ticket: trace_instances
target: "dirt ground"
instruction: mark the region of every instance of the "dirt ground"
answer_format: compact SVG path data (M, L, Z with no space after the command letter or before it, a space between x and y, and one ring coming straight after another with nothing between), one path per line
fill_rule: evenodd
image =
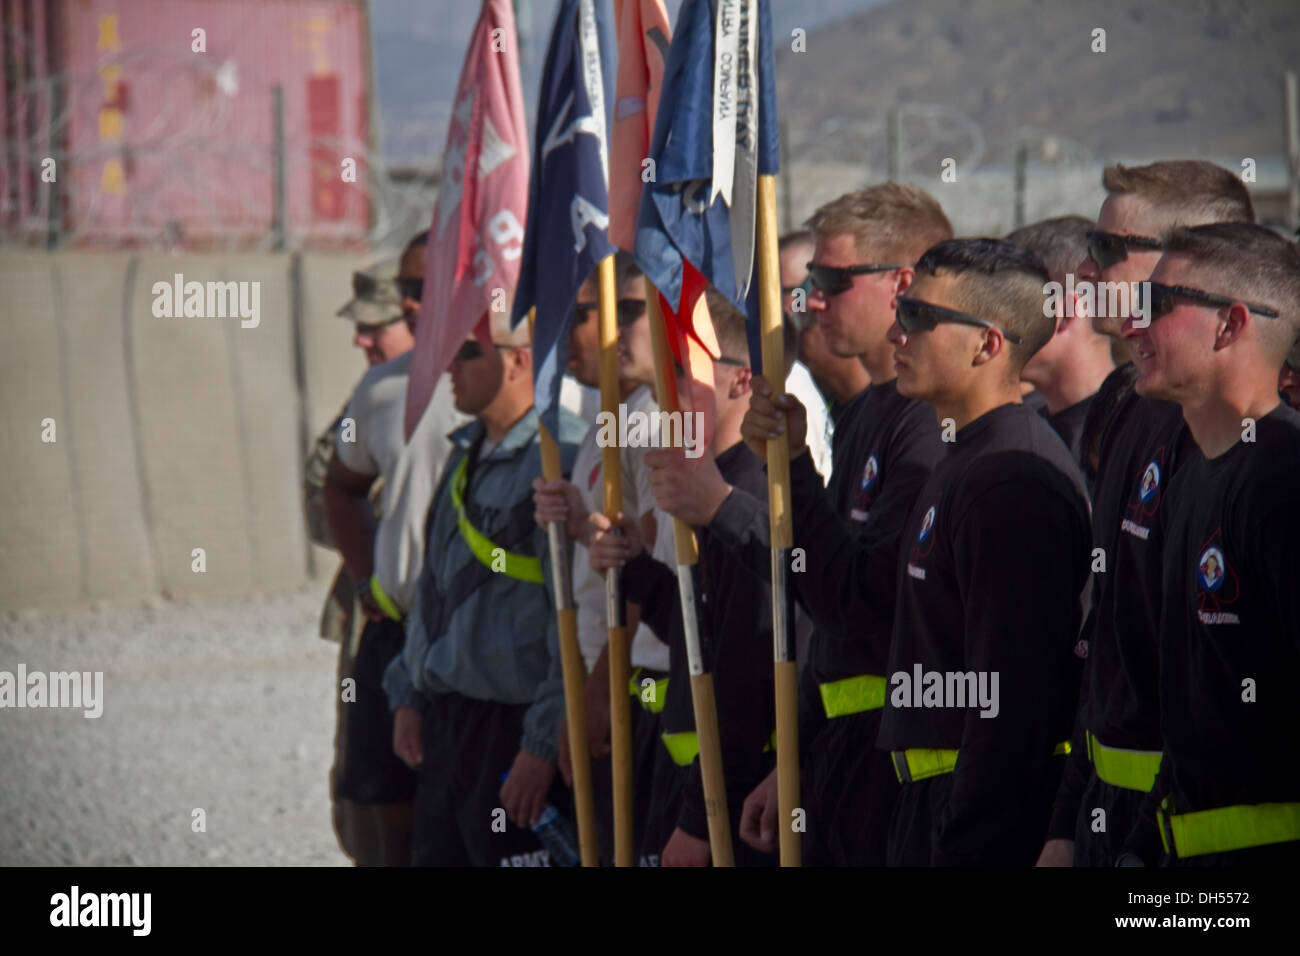
M0 865L346 865L331 826L327 781L332 754L337 647L315 636L324 587L317 585L283 596L165 603L55 615L9 614L0 619L0 670L103 671L103 715L89 720L78 710L0 708ZM193 832L194 809L206 811L206 832Z

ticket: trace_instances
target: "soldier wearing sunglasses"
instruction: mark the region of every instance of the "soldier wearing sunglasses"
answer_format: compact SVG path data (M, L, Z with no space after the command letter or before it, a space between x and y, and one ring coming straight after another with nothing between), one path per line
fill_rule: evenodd
M1129 388L1116 404L1101 438L1092 519L1094 547L1101 549L1106 571L1093 574L1092 611L1081 638L1087 675L1078 726L1041 862L1045 865L1114 865L1159 764L1161 747L1157 706L1157 634L1165 547L1162 513L1169 483L1184 462L1190 442L1180 409L1174 403L1143 397ZM1103 173L1107 194L1088 242L1089 252L1076 269L1078 282L1141 283L1149 279L1163 251L1165 234L1175 225L1254 220L1249 196L1238 176L1209 162L1162 161L1139 167L1111 166ZM1101 315L1092 317L1094 330L1110 337L1126 360L1137 339L1120 339L1127 316ZM1107 393L1125 372L1117 368L1100 389ZM1098 808L1106 813L1106 828L1093 827Z
M339 703L335 763L332 774L336 831L345 850L360 865L405 865L409 864L415 777L390 750L394 725L379 686L384 669L403 644L402 618L411 604L423 553L424 519L437 474L451 449L445 434L465 420L454 412L445 379L439 386L410 443L406 443L402 422L413 340L411 326L418 317L419 303L403 292L403 284L421 281L427 232L412 238L395 269L391 261L353 275L353 297L339 313L356 323L356 343L364 349L372 366L357 386L341 419L351 420L346 432L335 428L323 489L325 517L353 584L346 596L346 607L364 617L364 628L357 637L350 626L340 645L339 679L356 681L357 700ZM377 522L371 491L380 486Z
M579 642L587 672L584 693L599 848L602 864L612 865L614 856L612 798L607 600L604 576L593 571L588 554L594 531L588 515L605 511L602 449L598 442L600 428L590 426L576 453L571 480L535 478L532 484L537 523L562 522L573 545L572 576ZM631 665L637 692L632 708L635 844L641 846L655 777L665 771L666 754L659 740L660 699L642 706L640 692L644 679L659 683L668 677L669 649L639 617L639 609L629 601L627 613ZM567 348L567 369L581 385L598 389L600 353L597 283L594 276L578 290ZM654 544L658 534L644 446L620 448L621 482L624 512L636 518L643 539ZM617 316L621 334L642 320L646 313L645 280L630 254L619 250L615 258ZM658 409L650 386L619 371L619 399L630 413L654 414ZM632 346L625 338L624 351L646 349L627 365L630 371L643 367L654 373L648 337ZM558 742L560 772L567 784L572 778L567 730L562 727ZM645 850L646 861L657 858L662 845Z
M1300 669L1300 551L1300 414L1279 401L1274 381L1300 333L1300 256L1293 244L1263 227L1248 223L1221 223L1172 232L1152 278L1151 326L1124 329L1136 355L1137 393L1178 403L1194 443L1168 492L1159 642L1158 706L1163 759L1128 841L1128 849L1149 864L1162 854L1171 865L1284 864L1300 860L1300 770L1290 758L1300 715L1292 679Z
M883 865L889 817L898 785L887 757L872 747L879 727L893 609L895 560L903 523L914 496L945 451L930 407L898 393L887 334L899 295L912 280L912 263L932 244L952 236L951 226L937 203L920 189L888 183L844 195L820 208L809 222L815 238L808 306L832 354L861 363L871 380L838 411L833 439L833 471L825 488L805 451L808 427L804 406L759 377L741 431L751 451L764 456L768 438L785 428L789 433L795 547L803 549L808 570L789 576L795 596L815 624L799 694L801 762L806 769L802 806L808 811L803 859L810 864ZM770 561L760 504L735 491L717 506L709 527L738 550L763 579ZM744 803L740 834L753 847L770 852L776 847L777 789L774 773L750 794Z
M1022 366L1053 334L1053 322L1041 309L1046 270L1038 255L1005 240L949 240L930 249L916 264L916 278L898 302L897 320L891 331L900 394L926 401L950 433L949 453L932 471L906 521L897 565L897 596L888 666L889 686L879 739L901 784L889 837L888 864L912 866L1026 866L1040 851L1071 735L1081 663L1074 653L1088 571L1088 502L1077 463L1048 423L1019 399ZM954 698L920 707L920 691L902 680L917 673L972 674L999 686L990 704Z

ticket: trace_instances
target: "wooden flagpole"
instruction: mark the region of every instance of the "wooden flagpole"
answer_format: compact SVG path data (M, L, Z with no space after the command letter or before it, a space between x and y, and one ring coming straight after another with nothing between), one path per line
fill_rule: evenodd
M794 814L799 802L799 763L797 717L797 663L792 607L788 600L788 576L793 538L791 506L788 432L777 437L766 442L770 531L774 666L780 861L782 866L801 866L801 836L794 828ZM778 395L784 391L785 372L774 175L759 175L757 185L757 222L756 249L762 343L763 376Z
M583 689L585 675L577 634L576 609L564 529L559 523L548 523L546 527L551 560L553 587L564 683L566 721L569 740L575 805L581 861L583 866L599 866L599 860ZM538 424L543 479L549 482L563 477L559 447L555 438L539 419ZM531 338L536 308L529 310L529 329Z
M693 568L698 562L698 547L693 528L683 520L673 518L673 527L679 590L682 607L686 649L691 680L691 690L698 742L712 861L715 867L730 867L734 865L732 841L721 754L719 729L712 676L704 668L701 652ZM647 305L653 348L657 400L660 411L671 414L679 411L676 384L669 370L673 361L656 288L646 279Z
M629 690L630 670L630 647L621 569L611 567L606 573L608 640L607 656L609 676L612 791L614 818L615 866L635 866L631 705ZM614 255L609 255L598 263L599 338L600 346L599 380L602 410L617 416L620 397L617 343L617 292ZM602 464L605 514L612 522L623 507L620 450L616 443L602 448Z

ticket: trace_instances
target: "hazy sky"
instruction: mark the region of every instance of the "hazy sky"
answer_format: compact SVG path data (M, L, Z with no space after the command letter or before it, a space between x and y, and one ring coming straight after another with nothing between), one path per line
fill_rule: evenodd
M470 34L481 5L475 0L369 0L380 148L387 161L436 166L443 148L447 117ZM516 0L520 33L523 83L530 110L535 109L536 88L558 0ZM811 31L877 5L886 0L771 0L774 30L779 36L797 25ZM664 0L670 17L674 22L682 0Z

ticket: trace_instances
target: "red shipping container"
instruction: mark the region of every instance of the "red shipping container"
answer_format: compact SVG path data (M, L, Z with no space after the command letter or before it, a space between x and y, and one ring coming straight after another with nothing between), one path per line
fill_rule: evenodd
M121 244L164 240L189 245L264 243L273 223L275 172L271 89L281 86L284 106L286 217L290 243L364 241L371 217L368 191L370 62L367 10L364 0L67 0L49 4L2 0L7 21L19 8L43 10L54 22L22 23L34 50L56 49L58 61L50 65L32 54L29 62L41 72L15 85L7 79L0 120L9 140L16 131L21 156L38 151L42 134L53 128L59 138L49 149L59 158L59 186L64 198L63 231L77 242ZM35 210L20 162L5 166L6 225L16 226L9 200ZM63 79L55 123L39 107L50 107L49 67ZM341 163L355 160L357 182L344 182ZM39 159L26 162L26 181L39 172Z

